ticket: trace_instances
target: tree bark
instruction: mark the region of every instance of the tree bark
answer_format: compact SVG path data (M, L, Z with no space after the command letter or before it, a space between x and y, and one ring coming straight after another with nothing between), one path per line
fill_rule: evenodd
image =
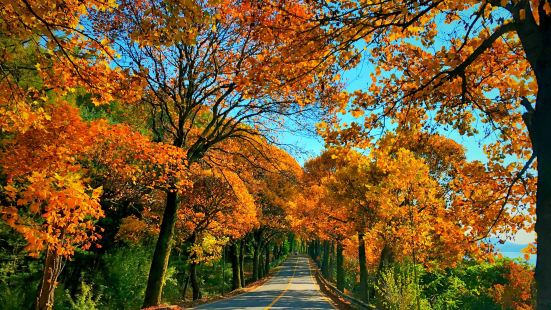
M537 169L538 175L536 199L536 216L535 231L537 235L537 256L535 272L536 288L536 309L551 309L551 125L551 58L551 17L540 13L540 20L538 25L531 14L526 14L527 19L521 16L520 9L530 10L530 5L527 0L518 4L512 11L515 22L516 31L522 44L526 57L534 72L538 87L535 109L529 109L527 116L531 121L526 122L532 141L533 150L537 156Z
M189 274L186 278L183 289L182 297L185 302L186 299L187 287L188 287L190 279L190 278Z
M280 248L281 247L276 244L275 243L272 249L272 254L273 260L275 260L279 259L280 252L279 250Z
M49 310L53 308L54 301L54 297L55 289L57 285L57 280L62 270L63 262L62 258L48 249L46 255L44 266L43 276L41 282L39 293L37 298L36 307L37 310Z
M241 287L245 287L246 283L245 284L244 268L245 244L245 240L241 240L239 250L239 267L240 273Z
M241 273L239 259L239 252L238 248L237 243L234 242L230 247L230 253L232 269L232 289L235 290L241 288Z
M319 268L320 264L320 257L321 247L321 243L319 239L316 239L314 243L314 246L315 260Z
M535 277L537 285L537 305L536 309L551 309L551 63L547 69L547 81L544 83L537 83L539 88L537 102L537 113L535 113L535 135L537 143L537 166L538 176L536 200L536 219L535 230L537 234L537 255L535 273ZM547 43L551 45L551 41Z
M364 232L358 232L358 238L359 244L358 248L359 254L360 279L360 297L362 300L369 301L368 286L368 278L367 263L365 249Z
M264 271L264 275L268 275L269 273L270 265L269 267L270 261L270 251L269 242L265 247L265 262Z
M315 241L312 241L308 242L308 253L312 258L315 262L316 258L315 253Z
M294 247L295 249L294 245L295 241L294 234L291 233L289 236L288 240L289 242L290 253L293 253L294 251Z
M329 263L329 242L328 240L324 240L323 243L323 247L322 266L321 268L323 276L326 278L328 277Z
M260 275L260 278L264 278L266 276L265 271L266 270L265 263L264 247L262 247L260 251L261 251L260 260L260 267L259 271Z
M334 265L335 265L334 241L331 241L330 246L329 256L328 273L328 279L332 281L334 278Z
M336 269L337 285L337 289L339 289L342 293L344 290L344 263L343 250L343 246L342 244L339 240L337 243L337 260L336 258L337 264Z
M381 272L384 267L390 265L393 261L393 256L392 249L385 243L381 252L381 255L378 268L378 271Z
M193 300L197 300L201 298L202 296L197 275L197 266L199 266L195 263L190 263L190 275L192 290L192 295Z
M260 249L256 246L255 246L253 251L253 268L252 277L253 281L255 281L259 280L260 275L259 272L259 263Z
M168 265L172 243L172 238L174 233L174 229L178 206L177 201L177 194L174 192L168 192L167 197L166 204L157 241L150 268L144 300L143 307L157 306L161 303L161 299L164 279Z

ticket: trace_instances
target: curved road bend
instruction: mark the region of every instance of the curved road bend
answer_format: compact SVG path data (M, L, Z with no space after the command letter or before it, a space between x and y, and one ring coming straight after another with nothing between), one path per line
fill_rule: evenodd
M308 262L308 258L303 256L291 256L282 265L279 271L270 279L264 284L258 287L254 290L228 299L198 306L196 309L260 309L264 310L273 309L336 309L320 291L318 286L313 277Z

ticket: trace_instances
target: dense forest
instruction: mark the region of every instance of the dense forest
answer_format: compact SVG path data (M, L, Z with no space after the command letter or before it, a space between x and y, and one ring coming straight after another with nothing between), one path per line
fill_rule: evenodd
M551 130L545 125L551 122L551 5L549 0L390 1L384 0L273 1L187 0L3 0L0 10L0 302L1 309L155 309L162 305L188 306L262 283L289 255L308 254L339 291L380 309L551 309ZM535 232L538 240L523 249L526 258L537 253L535 267L522 259L503 258L495 245L512 241L519 232ZM289 145L287 138L312 134L324 141L324 149L302 161L305 145ZM363 86L353 89L350 74L357 74ZM483 158L468 156L474 147L481 151Z

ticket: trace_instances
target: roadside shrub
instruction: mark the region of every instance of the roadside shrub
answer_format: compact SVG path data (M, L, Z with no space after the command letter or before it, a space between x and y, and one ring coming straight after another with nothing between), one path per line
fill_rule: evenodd
M375 284L375 294L380 307L387 310L417 309L419 304L419 309L430 309L429 302L422 297L419 283L415 276L414 268L418 268L411 264L396 264L384 268L380 273L379 278ZM420 267L417 272L421 272Z

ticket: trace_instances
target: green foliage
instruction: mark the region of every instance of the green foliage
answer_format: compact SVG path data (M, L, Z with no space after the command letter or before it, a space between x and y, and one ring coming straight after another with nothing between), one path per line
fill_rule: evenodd
M502 284L506 282L503 276L504 267L503 260L493 264L487 263L466 262L458 267L445 270L435 270L427 273L421 278L424 294L428 297L433 309L481 309L496 310L501 308L493 301L489 293L490 288L496 284Z
M102 256L104 267L101 273L97 276L95 282L98 286L103 288L104 296L102 298L107 309L139 309L143 300L150 264L150 257L152 252L149 248L136 246L137 247L126 247L117 249Z
M68 299L72 310L94 310L102 308L98 307L99 301L101 298L101 292L97 293L94 293L92 285L87 284L86 282L82 281L81 284L81 291L73 300L67 290L66 295Z
M33 303L36 296L35 290L31 289L30 291L21 285L15 286L13 287L1 285L0 288L0 304L2 305L2 309L9 310L13 310L24 309Z
M152 125L148 123L148 119L140 116L143 111L140 111L138 106L124 104L114 101L107 105L103 105L97 106L92 103L92 95L81 89L77 89L75 92L67 95L68 102L74 102L79 109L81 117L85 120L90 121L102 119L106 120L111 124L124 124L128 125L145 136L149 136L151 132L150 129Z
M130 246L117 248L103 255L101 272L97 273L94 278L95 286L102 290L102 294L101 299L102 309L139 309L142 304L148 276L151 260L152 248L145 246ZM176 266L169 266L165 282L163 298L166 302L175 302L181 297L180 285L176 278Z
M10 310L11 309L24 309L29 307L34 301L36 297L36 293L41 276L42 266L42 261L28 257L24 251L25 241L20 235L16 233L8 226L4 222L0 221L0 304L2 309Z
M358 261L355 259L349 259L349 258L345 256L343 265L344 269L344 281L345 285L344 286L345 290L351 291L355 291L357 284L358 284L356 280L358 275L359 265Z
M163 300L167 302L172 303L180 300L182 295L181 288L184 285L179 282L177 277L179 272L175 266L169 265L166 275L165 279L165 283L163 289Z
M231 291L231 280L232 274L231 265L228 261L223 265L221 259L217 262L216 262L209 266L204 264L200 265L199 274L199 280L201 284L203 291L204 296L220 294L222 290L227 293L227 292Z
M270 262L270 268L273 268L278 266L288 258L288 256L286 253L279 258Z
M54 307L52 307L56 310L72 310L70 300L71 296L67 293L67 288L62 284L64 283L60 283L56 288L55 290Z
M10 37L0 33L0 49L3 53L2 63L3 79L9 74L18 85L24 89L33 88L38 89L42 88L43 83L37 72L36 64L38 63L37 52L40 48L36 42L36 37L24 44ZM16 57L6 58L6 54Z
M416 274L416 267L418 275L422 269L415 265L407 264L397 264L390 266L384 268L381 272L378 280L375 284L375 290L377 299L382 309L392 310L415 309L430 309L428 301L422 297L422 292Z
M286 257L291 251L291 241L288 239L284 239L282 245L282 256Z
M73 94L68 95L69 99L73 102L79 107L82 118L89 121L94 120L101 119L105 119L114 124L120 123L124 121L124 111L121 105L115 102L110 103L109 105L105 105L97 106L93 104L91 99L93 95L87 93L83 90L79 89Z
M461 298L468 290L464 282L459 278L453 275L435 274L437 277L431 282L424 286L425 293L429 293L431 297L429 300L433 309L460 309L463 304L463 299Z

